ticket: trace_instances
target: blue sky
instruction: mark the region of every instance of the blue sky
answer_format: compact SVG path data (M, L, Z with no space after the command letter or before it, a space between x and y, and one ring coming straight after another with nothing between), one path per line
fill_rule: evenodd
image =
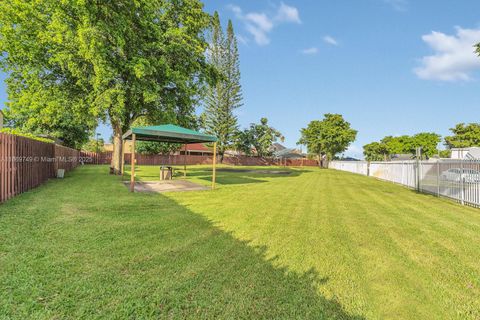
M238 112L240 125L244 127L264 116L286 136L285 145L294 147L299 137L299 130L312 120L321 119L324 113L340 113L359 131L357 139L346 154L360 157L362 145L389 135L413 134L418 132L431 131L444 135L449 133L448 129L460 122L478 122L480 118L479 98L480 60L473 53L473 44L480 39L480 1L422 0L327 0L276 1L272 0L216 1L205 1L207 12L219 11L223 26L232 18L239 41L244 105ZM0 87L0 103L7 100L3 83ZM111 134L106 126L99 129L106 139Z

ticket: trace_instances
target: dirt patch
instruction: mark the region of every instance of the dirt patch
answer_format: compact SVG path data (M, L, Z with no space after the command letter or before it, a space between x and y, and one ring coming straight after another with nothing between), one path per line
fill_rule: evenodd
M202 190L206 190L210 189L204 186L193 183L189 181L181 180L166 180L162 181L137 181L134 186L135 192L159 193L166 192L196 191ZM124 184L128 187L130 187L130 182L124 180Z

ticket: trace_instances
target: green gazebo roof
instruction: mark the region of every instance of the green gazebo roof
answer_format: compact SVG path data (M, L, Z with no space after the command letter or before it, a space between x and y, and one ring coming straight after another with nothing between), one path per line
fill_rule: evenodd
M132 133L136 135L136 140L165 142L172 143L179 143L186 144L190 143L213 142L217 142L217 137L201 133L197 131L171 124L150 126L132 128L125 133L122 138L129 141L132 137Z

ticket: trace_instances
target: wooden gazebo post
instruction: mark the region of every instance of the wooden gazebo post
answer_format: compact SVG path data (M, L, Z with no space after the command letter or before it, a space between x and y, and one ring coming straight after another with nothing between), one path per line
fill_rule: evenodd
M134 132L132 135L132 141L131 160L131 168L130 187L130 191L133 192L134 192L135 180L135 153L136 147L135 149L136 141L136 135Z
M212 173L212 190L215 189L216 171L216 160L217 146L217 142L214 142L213 149L213 156Z
M124 173L124 169L125 155L125 146L126 144L124 139L122 139L122 145L121 162L121 174L123 177Z
M186 178L186 165L187 149L187 144L184 144L184 158L183 156L184 164L184 178Z

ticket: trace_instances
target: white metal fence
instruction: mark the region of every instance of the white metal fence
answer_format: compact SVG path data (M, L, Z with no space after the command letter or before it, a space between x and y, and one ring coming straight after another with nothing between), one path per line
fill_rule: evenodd
M329 163L329 168L371 176L382 180L389 181L412 188L422 192L450 198L458 201L463 204L474 206L480 208L480 160L458 160L444 159L446 160L428 161L403 161L381 162L353 161L333 161Z

